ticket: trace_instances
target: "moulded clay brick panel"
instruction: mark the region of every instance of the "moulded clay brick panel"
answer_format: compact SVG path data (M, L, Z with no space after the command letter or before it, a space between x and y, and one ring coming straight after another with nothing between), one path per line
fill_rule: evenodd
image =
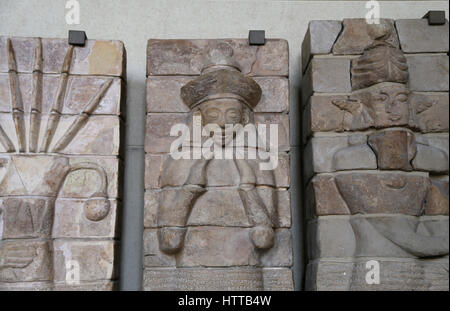
M288 44L286 40L276 39L267 39L265 45L259 46L248 46L248 39L241 39L179 40L162 40L152 39L148 41L147 50L147 75L197 75L201 73L202 68L206 65L205 60L205 55L209 47L223 42L229 44L233 50L233 57L237 62L243 74L254 76L288 76L289 72L288 63L289 63Z
M125 77L125 64L126 58L124 44L120 41L111 41L87 40L85 47L75 47L74 50L70 68L70 74L83 75L99 75ZM41 38L43 59L42 72L47 73L60 73L63 62L69 46L66 39L53 39ZM36 38L14 37L11 40L15 55L18 72L27 73L33 72L33 66ZM0 37L0 72L8 72L7 41L8 37L3 37Z
M0 200L1 204L0 223L0 290L112 290L115 286L117 263L117 239L120 235L118 228L120 205L120 173L121 161L119 157L122 120L120 116L124 102L125 50L122 42L88 40L85 47L70 47L64 39L14 38L0 37ZM66 279L70 260L76 261L80 269L80 283L76 285L67 284ZM30 239L39 238L39 243Z
M171 113L189 112L189 108L184 104L180 96L180 90L182 86L195 79L194 77L184 76L152 76L147 79L147 112L152 113L156 112ZM262 97L259 103L255 108L255 112L285 112L289 111L289 82L287 78L281 77L255 77L255 81L259 84L262 89Z
M290 268L293 264L289 190L289 117L288 45L284 40L268 40L264 46L249 46L247 40L234 39L214 40L149 40L147 52L147 120L145 170L144 243L144 290L209 290L213 289L228 290L250 289L255 290L293 290L292 273ZM192 116L189 104L193 105L204 92L215 96L226 90L228 100L231 95L241 96L252 109L246 122L278 124L278 166L273 170L261 170L259 166L263 161L258 154L256 159L248 159L248 149L245 150L246 159L222 159L202 160L188 159L174 160L169 153L171 145L176 138L169 135L173 125L181 123L190 126ZM254 241L266 233L274 242L263 249ZM272 229L262 232L260 223L266 216ZM223 102L213 100L207 101L219 109ZM200 182L202 189L198 194L191 191ZM208 81L208 72L202 70L206 67L215 78ZM236 66L241 72L222 70ZM190 210L187 214L183 214L187 206ZM247 213L253 209L255 214Z
M69 76L67 84L67 93L64 99L64 104L61 111L62 114L77 114L84 109L92 98L104 83L112 79L112 84L103 96L98 106L92 113L96 115L120 115L120 103L123 96L121 90L124 83L120 78L92 76ZM43 74L42 101L42 106L41 110L42 114L49 114L52 106L56 100L57 88L60 77L58 74ZM30 112L33 98L33 79L31 73L21 74L19 76L19 84L24 108L24 112ZM0 112L11 112L11 107L9 77L7 73L0 73Z
M408 20L382 20L381 25L369 25L362 19L344 19L342 30L332 48L333 55L314 55L305 72L302 85L304 166L307 225L307 251L309 260L306 273L306 290L448 290L448 173L448 55L448 26L429 26L426 19ZM366 264L368 260L377 260L381 267L380 285L368 285L365 279L367 271ZM323 32L325 42L335 28L315 27ZM307 37L315 31L311 25L325 25L322 20L311 24Z

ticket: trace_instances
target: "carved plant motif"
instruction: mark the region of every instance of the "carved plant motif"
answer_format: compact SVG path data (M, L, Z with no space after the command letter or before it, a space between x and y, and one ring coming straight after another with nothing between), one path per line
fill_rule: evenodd
M108 182L105 170L95 163L87 162L71 164L68 156L60 155L85 125L112 83L113 79L108 79L92 97L61 137L52 145L61 117L68 85L69 74L73 53L73 46L68 47L60 72L55 96L44 132L40 133L42 119L43 79L43 59L41 38L36 38L35 43L32 82L31 108L29 114L29 125L26 125L25 111L19 83L19 78L15 56L11 40L7 38L8 69L12 116L17 142L17 146L12 142L13 137L7 135L2 125L0 125L0 142L9 154L0 160L0 186L10 195L17 195L17 198L3 198L0 207L2 222L0 238L16 240L9 244L4 240L0 246L0 281L13 282L23 282L35 280L49 281L53 279L52 272L53 254L51 244L55 202L68 175L76 170L91 170L101 178L98 187L84 204L84 213L87 219L94 222L104 219L109 212L110 206L107 197L107 188ZM11 176L18 176L23 187L12 185L14 181ZM42 239L38 244L29 239ZM42 133L41 145L39 139Z
M55 100L53 103L40 149L38 146L41 124L42 102L42 82L43 70L42 47L41 40L37 37L35 47L33 71L32 77L33 81L32 101L31 106L30 117L29 134L30 140L27 145L26 137L25 114L20 88L15 56L11 41L8 37L7 42L7 49L10 86L10 92L13 118L19 147L18 151L0 124L0 142L8 152L28 153L36 153L61 152L74 138L87 122L90 116L98 106L101 100L111 85L112 79L107 80L85 106L83 110L60 139L56 143L50 151L50 146L60 120L66 94L70 68L72 62L73 50L73 46L70 46L65 56L61 70Z

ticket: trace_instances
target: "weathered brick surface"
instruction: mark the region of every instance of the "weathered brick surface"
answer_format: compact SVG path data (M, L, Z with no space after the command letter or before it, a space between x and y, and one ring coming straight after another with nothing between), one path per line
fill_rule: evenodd
M402 49L405 53L422 53L439 52L444 53L449 51L449 28L448 21L443 25L429 25L427 19L399 19L395 23Z
M287 41L278 39L270 39L266 40L266 44L262 46L250 46L247 39L209 39L205 40L201 39L193 40L160 40L152 39L148 41L147 50L147 75L198 75L205 66L210 64L208 55L208 51L211 47L223 44L230 46L232 50L232 56L244 74L254 76L288 76L289 72L288 46Z
M448 55L448 26L429 26L426 19L414 20L381 20L380 25L367 25L364 19L344 19L342 30L332 48L332 55L313 55L304 74L302 84L303 130L303 166L305 194L304 206L306 210L308 263L306 277L306 290L448 290L448 156ZM381 265L380 284L368 285L366 281L367 262ZM324 44L331 31L323 27L310 28L309 33L323 31ZM303 46L305 55L312 54L307 41Z
M288 50L286 41L268 39L263 46L249 46L246 39L211 39L207 40L149 40L147 52L147 122L145 146L145 170L144 243L144 290L293 290L292 267L293 263L289 185L289 103ZM201 116L204 123L266 125L266 137L260 131L256 158L249 158L252 152L248 134L244 140L242 158L225 159L215 158L207 160L202 154L199 159L193 159L194 153L201 150L191 137L186 140L187 147L183 154L189 158L174 159L170 153L171 144L181 135L170 136L170 130L174 124L186 124L193 135L193 115ZM260 169L270 151L276 157L274 169L264 170ZM277 143L270 137L270 125L277 125ZM222 151L229 142L215 143L214 147ZM229 111L242 117L233 120L227 115ZM234 111L236 105L242 110Z
M125 77L125 65L126 61L124 44L120 41L111 41L87 40L85 47L75 47L69 73L79 75L91 75L110 76ZM41 38L43 62L41 72L55 74L59 73L69 46L66 39L57 39ZM16 37L12 37L11 40L16 57L17 71L23 73L32 73L33 71L35 46L37 38ZM7 41L8 37L0 37L0 72L8 72Z
M71 47L65 39L16 38L0 37L0 270L0 289L13 290L113 290L117 276L117 249L119 236L120 184L120 147L125 84L125 50L122 42L89 40L84 47Z
M432 92L449 92L449 57L444 54L430 54L428 55L407 55L407 58L410 75L409 83L411 91Z
M331 53L332 48L339 34L342 29L342 22L338 21L330 20L319 20L315 21L310 21L308 28L302 43L302 63L303 73L307 67L311 57L315 55L326 54Z
M376 29L377 25L370 25L366 23L366 19L343 19L343 30L333 46L333 54L338 55L358 54L362 54L365 48L372 44L374 40L373 35L374 31L378 35L383 35L377 33ZM383 24L384 23L389 31L386 41L398 48L399 44L396 32L394 28L394 21L390 19L381 19L379 23Z

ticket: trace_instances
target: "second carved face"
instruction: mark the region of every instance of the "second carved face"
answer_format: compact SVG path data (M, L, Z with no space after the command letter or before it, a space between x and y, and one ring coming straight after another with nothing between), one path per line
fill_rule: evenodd
M364 108L362 109L367 109L372 118L375 127L383 127L407 125L409 121L409 105L408 100L409 96L409 92L405 85L394 83L381 83L367 89L355 93L351 95L352 99L359 101L363 104Z

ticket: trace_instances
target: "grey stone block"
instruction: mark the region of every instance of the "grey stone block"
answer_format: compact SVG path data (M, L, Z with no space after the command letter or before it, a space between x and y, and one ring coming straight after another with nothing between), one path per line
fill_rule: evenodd
M440 173L448 173L449 169L449 139L448 134L436 135L416 135L417 147L417 153L415 157L412 162L412 164L415 170L428 171L431 173L439 174Z
M449 25L447 20L445 25L429 25L427 19L402 19L395 22L402 50L405 53L419 53L442 52L449 52Z
M303 41L302 46L302 72L304 72L307 68L310 58L315 55L322 54L329 54L342 28L342 21L326 20L315 20L309 22L309 26L306 34Z
M449 91L449 57L446 55L437 54L435 55L406 55L409 68L409 84L412 91Z
M316 136L312 138L309 143L312 145L311 159L305 158L313 167L315 173L321 173L355 169L377 169L376 157L371 148L367 144L367 136L364 134L354 134L352 135L328 136Z
M303 77L302 86L302 98L303 104L306 104L308 99L314 92L321 93L351 93L350 68L351 57L313 57Z
M353 257L356 246L355 236L351 225L347 216L323 216L309 222L307 227L308 245L307 243L309 260L320 258L348 258Z

